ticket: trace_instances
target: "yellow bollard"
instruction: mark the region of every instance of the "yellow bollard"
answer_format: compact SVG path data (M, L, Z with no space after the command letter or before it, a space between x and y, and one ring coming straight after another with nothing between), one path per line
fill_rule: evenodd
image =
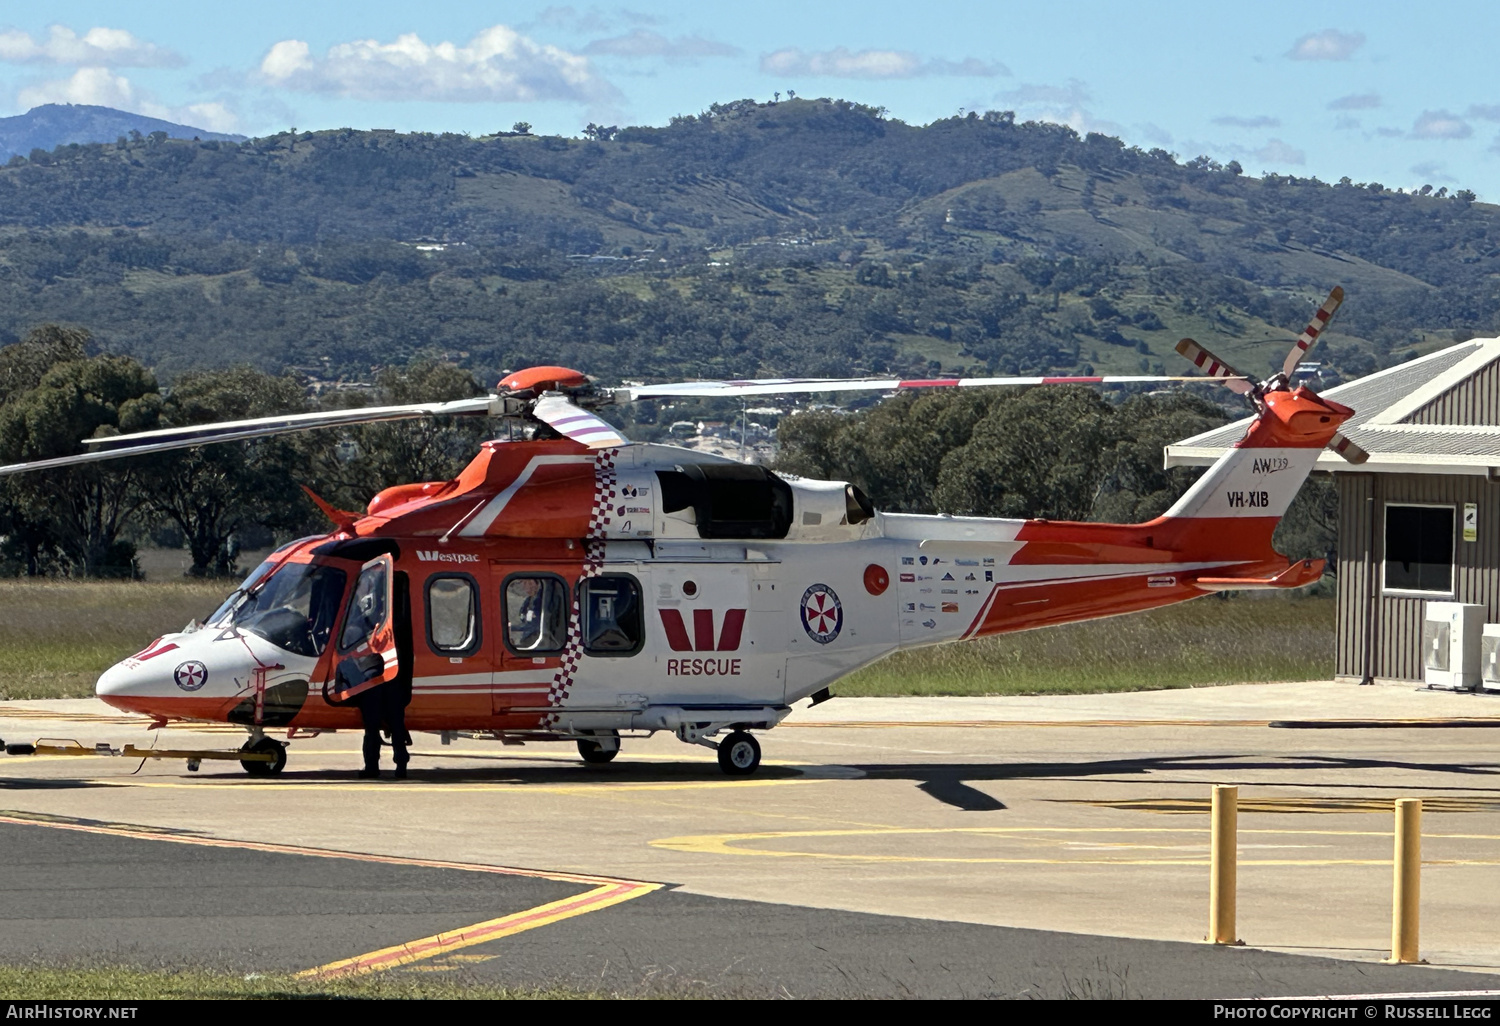
M1233 945L1241 943L1236 936L1237 866L1237 786L1215 785L1212 791L1211 818L1211 854L1210 911L1208 941L1214 944Z
M1421 844L1421 799L1398 799L1395 803L1395 826L1393 868L1393 912L1390 963L1420 963L1419 946Z

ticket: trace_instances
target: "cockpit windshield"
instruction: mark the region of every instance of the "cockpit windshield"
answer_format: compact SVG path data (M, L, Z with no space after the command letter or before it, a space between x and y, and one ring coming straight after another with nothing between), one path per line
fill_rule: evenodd
M345 571L332 566L294 563L286 565L267 578L274 561L267 561L253 573L208 622L208 627L234 627L251 632L292 653L312 657L320 656L327 644L338 614L347 579Z

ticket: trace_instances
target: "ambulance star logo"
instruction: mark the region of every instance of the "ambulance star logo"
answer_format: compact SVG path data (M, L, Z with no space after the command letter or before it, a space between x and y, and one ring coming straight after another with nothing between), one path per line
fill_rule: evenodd
M828 585L816 584L805 590L800 607L802 624L809 637L820 644L828 644L838 636L842 626L842 607L837 595Z
M201 688L206 682L208 674L207 667L200 661L188 661L178 665L174 671L174 680L178 687L186 691L195 691Z

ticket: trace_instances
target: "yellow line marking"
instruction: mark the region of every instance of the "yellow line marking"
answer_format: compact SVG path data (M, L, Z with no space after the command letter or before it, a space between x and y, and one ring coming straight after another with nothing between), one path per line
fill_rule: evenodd
M132 824L104 824L13 810L0 811L0 823L46 827L81 832L212 847L229 848L396 865L406 865L487 873L596 885L623 885L660 886L639 881L588 874L540 870L368 853L181 834Z
M959 834L982 835L1041 843L1057 843L1050 838L1026 836L1030 834L1084 835L1107 834L1190 834L1201 837L1204 831L1196 828L1008 827L924 828L895 827L868 829L839 829L688 835L651 840L650 846L681 852L783 858L804 858L874 863L934 863L1044 865L1161 865L1198 866L1210 864L1205 851L1202 857L1139 859L1085 859L921 856L819 852L742 847L741 842L796 838ZM1391 859L1240 859L1241 866L1390 866ZM1241 834L1349 836L1389 839L1391 831L1246 829ZM1500 865L1500 860L1462 859L1458 860L1424 860L1425 865ZM1430 838L1461 837L1467 839L1500 840L1500 836L1428 834Z
M615 882L603 884L589 891L495 919L333 962L297 973L296 977L325 979L333 977L362 974L388 969L439 956L467 947L490 942L628 901L660 888L662 884L650 883Z
M239 780L188 782L98 778L88 782L96 785L125 788L270 790L367 791L379 788L392 795L422 792L500 792L590 795L635 791L659 791L749 789L818 783L846 778L830 777L801 777L785 779L705 781L670 783L623 784L603 781L576 785L552 785L517 783L478 783L414 784L409 781L353 781L346 783L312 781L302 782L267 782L263 780Z

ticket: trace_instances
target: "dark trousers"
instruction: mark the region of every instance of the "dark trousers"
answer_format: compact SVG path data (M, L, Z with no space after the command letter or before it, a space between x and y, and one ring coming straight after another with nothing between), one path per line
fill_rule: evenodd
M382 729L390 734L394 765L404 767L409 761L408 747L409 739L404 722L405 707L404 696L388 683L376 687L358 696L358 703L364 728L363 753L366 770L377 770L379 764Z

